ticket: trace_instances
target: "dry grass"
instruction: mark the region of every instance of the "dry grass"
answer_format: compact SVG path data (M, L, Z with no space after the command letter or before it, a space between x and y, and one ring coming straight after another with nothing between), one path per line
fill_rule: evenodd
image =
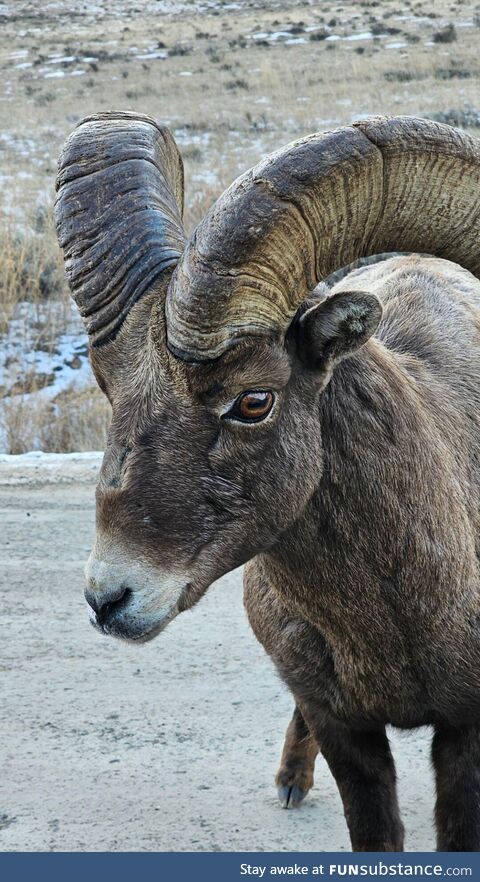
M184 214L184 223L187 233L191 233L207 212L221 193L231 181L226 181L224 186L204 184L203 187L197 189L192 198L186 202Z
M0 393L0 431L3 436L5 453L20 454L36 448L47 452L71 452L104 448L110 417L110 406L93 382L85 389L70 388L49 399L40 393L56 381L53 373L41 373L21 358L33 350L54 352L60 335L66 332L71 320L71 307L62 261L49 215L39 232L29 229L19 232L6 222L0 232L0 340L8 332L13 318L19 326L19 365ZM218 195L218 188L206 186L186 208L185 221L187 227L192 230ZM30 308L22 316L22 307L26 302Z
M0 425L5 433L7 453L20 454L33 449L41 449L46 452L68 452L92 450L100 450L104 448L110 417L110 408L106 399L95 386L83 390L69 389L59 394L52 400L19 394L8 399L0 409Z
M54 373L42 373L25 358L37 349L50 354L55 351L59 336L67 331L71 319L71 306L63 268L63 262L54 233L50 210L35 218L34 225L20 230L5 220L0 231L0 339L9 331L13 319L16 324L18 361L14 363L13 373L5 383L0 401L0 429L3 435L6 452L16 454L39 448L47 452L66 452L80 450L101 449L104 445L109 419L109 404L94 384L85 389L70 388L49 399L40 393L55 381Z
M216 0L198 16L193 10L165 12L162 1L133 5L126 0L97 0L94 13L72 14L72 0L59 0L54 9L41 4L34 16L30 0L17 0L3 23L0 41L0 245L0 340L25 299L33 304L34 346L52 352L70 314L63 270L48 207L52 202L57 154L66 135L82 117L98 110L121 108L151 114L171 126L184 157L186 177L185 227L190 233L226 185L267 152L307 133L350 122L356 115L404 113L453 121L477 133L480 127L479 62L480 4L477 0L367 0L340 4L335 0L301 6L294 0L263 0L255 5L241 1L233 13ZM10 451L19 452L40 444L47 450L75 450L102 447L109 408L96 389L64 392L48 403L39 391L50 379L27 366L3 394L9 394L1 417ZM278 40L269 38L278 31L288 35ZM332 42L324 38L333 33L342 38ZM370 40L360 37L365 31L375 35ZM287 41L289 35L305 42Z
M47 6L32 25L28 3L18 0L16 21L4 22L4 59L0 69L6 96L0 107L0 146L5 177L16 182L18 196L5 187L0 201L10 213L23 215L22 205L43 204L46 192L52 197L56 158L65 136L80 118L96 110L123 108L148 113L165 121L174 130L186 159L187 199L194 205L204 184L221 188L228 182L227 169L234 177L268 151L308 132L349 122L355 114L400 113L427 115L468 106L479 109L478 0L401 0L338 4L332 0L301 7L289 0L254 4L240 3L234 15L219 6L201 14L166 14L158 1L158 13L143 13L125 0L105 2L106 16L72 16L49 13ZM373 31L374 39L331 42L310 38L326 28L343 38ZM300 44L253 39L258 33L291 32L305 43ZM456 40L437 43L434 37L454 20ZM11 60L14 49L25 54ZM72 0L62 0L66 13Z
M39 332L48 327L49 333L54 341L58 332L58 308L54 319L44 304L62 301L67 302L67 288L64 276L63 263L55 237L50 215L46 214L45 219L36 231L28 225L21 231L6 219L0 227L0 334L5 334L12 318L21 302L27 301L38 306L36 319L38 323Z
M43 401L33 401L23 396L18 396L2 403L0 409L0 427L3 431L5 439L5 452L11 454L19 454L38 448L39 431L45 416L45 405Z
M96 386L79 391L72 389L60 393L52 402L48 416L43 425L40 438L42 449L49 452L68 452L104 449L107 432L111 416L110 405L105 397Z

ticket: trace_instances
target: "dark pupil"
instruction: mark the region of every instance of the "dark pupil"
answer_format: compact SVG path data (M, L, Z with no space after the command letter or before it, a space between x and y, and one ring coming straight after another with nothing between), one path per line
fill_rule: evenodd
M241 405L241 409L246 416L254 416L263 414L267 408L269 403L269 394L264 392L258 392L256 393L250 393L242 398Z

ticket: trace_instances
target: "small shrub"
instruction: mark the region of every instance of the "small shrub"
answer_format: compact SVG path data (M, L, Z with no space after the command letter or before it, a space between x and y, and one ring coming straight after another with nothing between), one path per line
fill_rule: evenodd
M421 74L417 73L407 70L403 69L401 70L388 70L383 73L383 77L389 82L409 82L422 79L425 77Z
M205 50L209 60L213 63L220 63L223 59L223 54L213 47L209 47Z
M228 44L231 49L239 48L244 50L248 44L246 39L241 35L236 38L229 40ZM260 42L266 45L270 45L265 41L255 41L256 43Z
M236 80L228 81L225 85L226 89L231 91L235 91L238 89L249 90L249 84L245 79L241 78L237 78Z
M180 44L176 44L168 50L169 57L184 56L191 54L193 50L191 46L187 45L183 45L179 43Z
M442 44L449 43L453 42L457 40L457 35L455 27L451 22L446 27L434 32L433 37L433 42Z
M440 80L463 79L471 78L472 73L469 69L459 68L455 68L439 68L435 69L434 74L435 78Z

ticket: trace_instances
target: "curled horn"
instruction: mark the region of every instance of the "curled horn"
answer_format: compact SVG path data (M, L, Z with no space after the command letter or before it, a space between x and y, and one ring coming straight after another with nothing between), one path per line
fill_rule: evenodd
M166 304L168 346L181 359L200 362L215 359L239 340L257 335L281 340L298 307L322 278L363 256L390 251L425 252L453 260L480 276L480 142L446 125L408 117L386 118L376 117L324 134L315 134L274 153L241 177L221 196L194 233L176 269L168 289Z
M84 319L92 347L99 347L115 339L133 305L158 284L165 270L175 266L184 248L185 238L182 222L183 202L183 164L173 137L167 129L145 115L112 112L88 117L74 131L67 140L60 158L56 187L55 220L58 238L64 253L66 271L73 297Z

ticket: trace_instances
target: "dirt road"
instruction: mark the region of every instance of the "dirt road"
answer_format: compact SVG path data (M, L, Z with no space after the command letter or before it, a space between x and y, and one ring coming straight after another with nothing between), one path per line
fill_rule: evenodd
M181 616L153 643L136 648L103 638L91 629L82 595L82 569L93 535L95 478L100 458L59 457L0 460L0 481L2 597L0 615L0 850L237 850L349 850L348 836L336 787L322 758L317 761L316 786L301 810L285 811L277 804L273 778L293 703L249 629L242 607L240 571L217 582L197 608ZM400 792L409 850L433 849L433 804L428 731L409 735L392 735L400 782Z

